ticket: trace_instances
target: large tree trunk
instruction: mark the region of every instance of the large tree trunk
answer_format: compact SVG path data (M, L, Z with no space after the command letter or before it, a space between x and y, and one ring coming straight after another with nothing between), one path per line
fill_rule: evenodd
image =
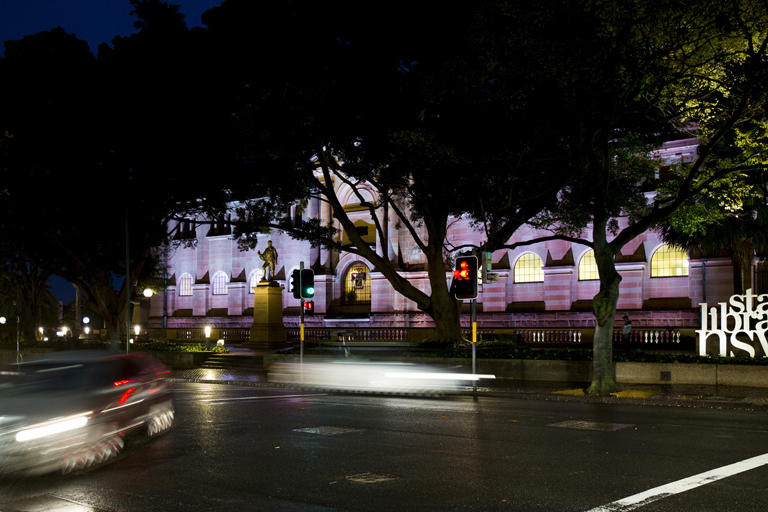
M435 330L431 339L438 341L450 342L457 345L464 341L460 322L461 318L461 303L454 298L449 292L446 282L445 271L433 272L431 269L429 273L430 282L432 289L430 308L427 312L432 317L435 323Z
M446 266L443 256L443 249L442 242L445 236L445 221L441 224L437 223L433 225L427 224L430 236L430 241L426 253L429 279L431 288L431 296L429 308L425 311L431 316L435 323L435 330L431 339L443 342L451 342L455 347L464 341L461 325L461 301L457 300L451 295L446 278L447 272Z
M107 329L107 339L111 344L113 348L119 348L121 341L125 342L125 337L123 333L124 329L122 318L119 315L110 314L103 316Z
M732 255L733 285L733 293L736 295L744 294L745 290L753 287L752 282L752 270L751 265L754 254L754 250L750 241L742 239L734 244Z
M605 395L620 390L616 381L615 366L612 358L614 321L619 294L619 284L622 278L615 269L614 254L606 242L606 227L605 223L597 221L593 227L594 252L600 279L600 290L593 300L593 310L596 322L593 344L593 371L592 382L586 393L593 395Z
M425 243L408 217L400 215L399 219L404 225L426 257L431 294L426 294L398 272L395 263L389 260L385 247L380 255L363 240L338 198L333 187L324 185L333 183L329 167L324 164L323 169L324 181L317 181L317 187L325 196L331 204L333 215L356 248L354 252L368 259L384 276L396 291L414 302L420 310L429 315L435 323L435 331L431 339L459 344L463 341L460 319L460 303L449 293L446 277L447 270L443 255L443 245L446 238L448 211L431 211L423 220L429 238ZM371 217L375 218L376 212L371 210ZM376 221L377 227L382 224ZM381 233L383 241L385 233Z

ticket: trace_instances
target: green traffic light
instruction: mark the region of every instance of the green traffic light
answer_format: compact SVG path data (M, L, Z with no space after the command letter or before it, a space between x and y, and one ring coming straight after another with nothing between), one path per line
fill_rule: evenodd
M305 289L307 297L308 296L313 296L315 292L315 290L313 287L309 287Z

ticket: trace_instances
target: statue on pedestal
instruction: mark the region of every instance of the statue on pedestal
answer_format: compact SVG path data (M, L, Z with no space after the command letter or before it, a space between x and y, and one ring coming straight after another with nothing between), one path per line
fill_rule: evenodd
M264 344L268 347L270 343L285 342L287 338L282 315L283 308L282 299L282 288L278 282L274 280L278 254L271 241L267 241L267 247L263 252L259 251L258 254L263 261L264 275L254 289L253 323L250 332L250 338L252 342Z
M263 252L259 251L258 254L264 262L263 265L264 275L260 281L274 281L276 267L278 255L277 250L272 245L271 240L267 242L267 247Z

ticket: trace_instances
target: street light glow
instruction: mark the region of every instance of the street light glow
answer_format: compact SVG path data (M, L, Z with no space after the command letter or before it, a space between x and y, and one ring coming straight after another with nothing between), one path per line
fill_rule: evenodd
M138 337L141 331L141 326L137 324L135 325L134 326L134 332L137 337Z
M89 324L90 322L90 318L88 316L84 316L82 319L82 323L85 324Z
M143 296L147 298L149 298L153 296L154 295L154 291L153 290L149 288L145 288L143 291Z
M212 328L210 325L206 325L204 328L204 333L206 338L210 338L211 334Z
M5 316L0 316L0 324L5 324L7 320Z

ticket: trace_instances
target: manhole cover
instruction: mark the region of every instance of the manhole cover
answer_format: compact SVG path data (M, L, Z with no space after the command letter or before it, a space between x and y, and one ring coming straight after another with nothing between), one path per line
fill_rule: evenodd
M336 435L353 432L359 432L359 429L337 427L331 426L318 426L316 427L312 427L293 429L294 432L308 433L312 434L329 436Z
M604 431L616 431L634 426L630 424L604 423L582 420L570 420L551 424L547 426L553 427L573 429L583 430Z
M370 473L370 472L348 475L345 477L347 480L359 483L371 484L378 483L395 480L397 477L391 475Z

